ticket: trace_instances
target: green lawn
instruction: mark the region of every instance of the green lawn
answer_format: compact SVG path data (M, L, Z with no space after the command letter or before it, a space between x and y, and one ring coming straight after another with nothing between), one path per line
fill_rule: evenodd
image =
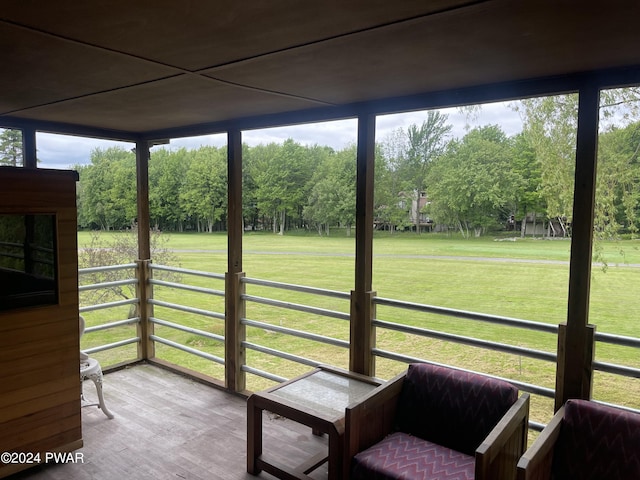
M542 322L556 325L566 319L570 241L533 239L496 240L492 238L462 239L453 236L426 234L379 234L374 239L373 287L381 297ZM278 281L346 292L353 289L355 240L341 232L329 237L298 233L282 236L265 233L247 233L243 240L243 267L248 277ZM599 243L610 266L605 272L599 265L593 267L590 321L602 332L638 337L636 314L640 309L640 257L637 240ZM554 388L555 364L434 339L427 339L389 330L378 330L377 344L379 348ZM377 318L443 332L556 353L555 335L387 307L378 307ZM222 273L226 270L226 234L170 234L167 247L175 250L182 268ZM349 334L348 322L252 303L248 303L247 318L345 340ZM247 328L247 341L347 368L348 352L343 349L257 328ZM594 386L594 398L640 407L640 381L597 373ZM249 285L246 293L348 313L349 301ZM223 299L156 286L154 298L224 313ZM155 316L224 336L223 321L156 306ZM159 344L156 352L160 357L223 379L222 366ZM304 371L308 367L249 350L246 361L250 365L288 378ZM156 334L224 358L223 346L217 341L156 326ZM638 349L615 347L599 343L596 350L597 360L640 367ZM89 334L82 347L117 341L134 335L132 326ZM117 310L101 310L86 314L90 325L127 317L127 307ZM532 418L544 422L551 416L551 400L534 397L532 405ZM112 363L135 354L135 345L98 354L103 362ZM387 378L404 368L402 364L378 358L377 375ZM182 280L186 283L222 290L224 282L185 275ZM249 388L256 389L269 385L268 381L249 374ZM89 234L81 232L78 239L81 247L89 242Z

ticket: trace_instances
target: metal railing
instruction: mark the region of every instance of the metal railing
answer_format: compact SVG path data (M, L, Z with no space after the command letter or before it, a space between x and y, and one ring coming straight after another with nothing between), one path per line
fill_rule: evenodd
M349 342L345 340L292 328L275 325L267 322L255 320L244 317L240 319L242 325L261 329L267 331L286 335L348 350ZM338 320L349 321L349 314L333 310L279 300L256 295L242 294L240 299L245 302L251 302L272 307L280 308ZM246 285L251 285L301 293L350 301L350 294L331 290L244 277L240 282ZM321 361L271 348L244 340L241 344L245 349L258 352L304 365L314 367L324 363L330 363L326 360ZM247 365L242 365L243 371L278 382L286 381L287 378Z
M84 292L100 290L106 290L129 285L136 285L138 281L136 273L137 264L133 263L120 265L108 266L79 269L79 280L91 275L98 278L106 278L111 277L117 272L133 271L133 276L117 280L99 281L95 283L80 285L79 289L80 295ZM134 305L140 305L137 297L88 305L81 305L79 310L81 314L101 310L110 310L109 314L115 316L111 313L118 307ZM95 332L105 331L131 325L138 325L140 321L139 315L134 317L114 320L87 326L84 331L85 335L89 335ZM115 349L140 342L140 337L136 335L117 341L98 345L84 349L85 353L90 354ZM116 363L138 360L137 356L133 358L118 357Z
M305 340L318 345L327 345L347 352L350 346L348 340L302 328L279 325L264 319L259 307L297 312L307 315L345 322L344 327L348 333L349 313L292 301L277 299L272 295L242 293L239 299L247 305L252 304L258 308L251 319L249 315L241 317L240 322L243 327ZM394 331L425 339L435 339L485 350L534 359L556 365L556 353L552 352L416 326L375 317L372 322L377 331ZM431 315L436 315L502 326L510 329L535 331L556 336L559 326L544 323L401 301L375 296L372 301L376 306ZM245 286L258 287L264 291L294 292L320 299L327 298L350 302L350 293L245 277L239 280ZM333 358L317 358L260 343L250 333L240 344L245 350L311 367L333 362ZM155 315L150 317L150 322L168 332L184 333L215 342L224 349L225 336L174 320ZM163 300L157 289L154 296L149 302L154 307L219 321L225 321L224 313ZM157 343L220 365L226 364L223 356L212 354L156 332L150 335L150 339ZM225 298L224 289L214 289L182 282L150 278L149 283L158 289L170 289L210 297ZM150 264L151 271L176 273L184 276L224 282L226 275ZM430 362L428 358L400 352L393 349L374 348L372 354L377 357L403 363ZM640 368L597 361L593 365L595 370L631 378L640 378ZM597 333L594 341L612 345L640 349L640 338ZM513 379L495 376L510 382L522 390L546 398L554 398L554 389ZM277 382L286 381L286 376L246 363L240 366L243 372ZM88 327L86 334L139 323L139 317L112 321ZM138 298L81 307L81 313L138 303ZM135 284L135 277L83 286L80 291ZM92 353L116 348L140 341L138 335L116 342L92 347L86 351ZM80 275L120 269L136 269L136 263L119 266L80 270ZM544 425L532 421L531 427L539 431ZM504 338L518 338L515 333Z
M187 333L203 339L213 340L224 347L225 336L213 333L197 328L188 326L152 315L149 319L153 325L165 327L169 332L178 332ZM224 298L225 294L224 289L218 290L179 282L157 279L152 276L149 280L149 284L155 287L161 287L209 296ZM225 314L178 303L163 301L156 298L150 298L149 303L154 306L159 307L175 312L182 312L208 318L225 321ZM221 365L225 364L224 358L184 344L178 341L154 333L149 336L153 341L183 352L203 358ZM149 268L154 272L167 272L185 276L225 281L225 275L196 270L159 265L151 263Z

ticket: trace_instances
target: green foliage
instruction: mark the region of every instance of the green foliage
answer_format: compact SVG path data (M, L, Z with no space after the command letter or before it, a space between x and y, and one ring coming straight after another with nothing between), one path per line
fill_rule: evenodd
M640 143L640 121L629 125L624 128L611 128L600 136L599 143L595 227L595 231L599 238L616 238L621 231L630 232L633 239L638 231L637 223L640 212L640 191L637 187L640 183L640 163L639 159Z
M469 236L503 230L512 218L526 227L527 220L560 227L553 232L570 235L573 205L578 95L562 95L522 100L516 108L523 118L525 130L509 139L497 126L486 126L469 131L463 138L447 141L451 131L446 115L430 110L424 123L396 130L376 145L375 161L374 220L376 228L392 232L416 228L418 215L429 216L439 230L458 230ZM281 234L310 229L322 235L341 227L348 236L355 221L356 149L352 144L339 151L323 146L305 146L289 138L285 143L243 147L243 219L245 231L268 230ZM149 206L152 227L159 230L208 232L225 231L227 216L227 148L202 147L194 150L153 150L149 165ZM624 234L635 236L638 230L640 178L637 155L640 142L639 124L628 122L638 114L639 99L637 88L602 92L602 123L607 125L600 137L595 226L598 238L614 238ZM80 174L78 189L78 221L82 228L109 230L127 228L137 223L135 154L120 148L92 151L90 165L76 167ZM612 126L622 118L627 126Z
M94 149L91 154L91 164L80 170L79 207L80 211L79 218L82 227L97 228L104 230L121 229L134 224L137 216L136 175L135 154L120 147L112 147L105 150L99 149Z
M447 124L448 116L443 114L436 110L427 111L427 119L419 126L412 124L406 130L400 129L393 132L387 140L387 144L383 149L388 169L388 175L381 178L387 183L386 187L390 189L390 197L386 197L378 207L379 221L401 227L409 224L412 218L416 224L416 231L420 233L419 210L419 203L420 195L424 192L426 178L430 165L445 151L447 138L451 131L451 125ZM402 220L404 210L410 212L409 219Z
M134 263L138 258L138 233L135 228L130 230L111 234L96 232L91 232L89 241L82 244L78 254L79 269L96 267L113 266ZM116 284L106 288L85 290L80 293L80 302L84 305L92 305L127 299L136 298L136 284ZM158 264L180 267L178 256L168 247L169 237L156 230L150 233L151 259ZM82 279L84 285L119 281L131 278L130 272L123 270L109 270L83 274ZM154 278L168 281L179 282L181 278L180 274L159 270L154 273ZM129 319L137 315L137 305L133 305L129 312Z
M14 166L14 167L23 165L22 134L21 130L11 129L0 129L0 165Z
M317 228L319 235L324 231L328 236L330 225L345 225L348 236L351 227L355 221L356 147L353 145L348 148L336 154L331 151L325 151L310 181L309 188L310 192L307 205L303 212L306 220Z
M496 126L488 126L471 130L461 141L451 141L446 153L433 162L427 177L427 192L430 200L429 213L436 223L456 225L459 231L467 238L474 229L476 236L489 229L494 228L503 221L516 203L515 193L524 182L521 175L511 168L512 149L506 135Z
M572 221L575 165L575 155L577 124L578 94L543 97L522 100L520 110L524 120L524 128L523 133L534 152L540 169L540 195L545 204L547 217L557 219L564 229Z
M227 205L227 182L226 159L226 149L220 149L213 147L202 147L191 154L188 163L188 169L184 177L184 183L179 185L179 197L183 212L189 217L196 219L198 231L205 230L212 233L215 223L226 219ZM184 150L183 155L187 156Z

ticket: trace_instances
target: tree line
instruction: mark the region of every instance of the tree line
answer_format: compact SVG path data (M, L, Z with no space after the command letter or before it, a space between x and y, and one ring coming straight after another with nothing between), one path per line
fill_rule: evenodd
M448 115L429 110L425 122L396 130L376 144L374 210L375 227L390 230L421 229L420 216L437 229L457 230L466 237L538 221L557 226L554 232L570 236L572 219L578 95L564 95L523 100L513 105L523 119L523 132L508 137L497 124L470 129L460 138L452 138ZM342 227L348 235L355 221L356 145L349 145L338 151L326 146L306 146L288 138L283 144L243 145L243 219L246 229L266 229L282 234L291 229L311 229L327 235L332 227ZM204 146L197 149L153 150L149 164L149 205L152 226L158 230L211 232L226 230L227 148ZM595 225L598 237L611 238L624 233L637 234L640 211L640 122L636 121L637 89L601 93L601 129L598 145L597 190ZM135 153L121 148L93 149L89 164L76 166L81 178L78 187L78 219L80 228L111 230L130 228L137 224ZM21 163L20 137L15 130L0 131L0 164L15 165ZM608 125L607 118L624 118L623 126Z

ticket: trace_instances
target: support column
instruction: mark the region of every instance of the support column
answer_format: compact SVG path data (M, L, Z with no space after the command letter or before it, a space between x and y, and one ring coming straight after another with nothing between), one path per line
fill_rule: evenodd
M226 274L225 291L225 383L227 388L233 391L242 391L246 389L246 376L242 368L246 363L245 350L242 344L246 337L246 327L239 322L245 315L245 303L241 297L244 292L244 285L241 280L244 276L242 262L242 240L243 232L242 199L242 141L241 130L230 130L228 134L228 260L228 269Z
M153 325L149 319L153 314L152 305L147 302L152 296L152 286L148 283L149 273L149 264L151 260L150 235L149 194L148 166L150 157L149 142L143 139L136 141L135 149L136 157L137 201L138 268L139 291L145 296L138 296L140 302L138 312L140 319L138 330L141 340L138 353L139 358L148 359L154 357L154 347L150 337L153 333Z
M23 166L26 168L37 168L37 160L36 137L36 130L31 128L25 128L21 130L22 141L23 157Z
M590 399L592 390L593 360L594 351L593 338L595 327L588 324L589 300L593 241L597 146L598 142L599 98L599 89L594 86L580 88L578 117L574 198L567 321L566 326L561 326L559 337L555 406L556 412L568 398Z
M350 346L350 370L367 375L375 375L375 363L372 349L375 345L375 331L372 324L375 309L372 300L375 295L372 291L372 259L374 183L375 143L375 115L361 115L358 119L356 207L355 281L355 288L351 293Z

